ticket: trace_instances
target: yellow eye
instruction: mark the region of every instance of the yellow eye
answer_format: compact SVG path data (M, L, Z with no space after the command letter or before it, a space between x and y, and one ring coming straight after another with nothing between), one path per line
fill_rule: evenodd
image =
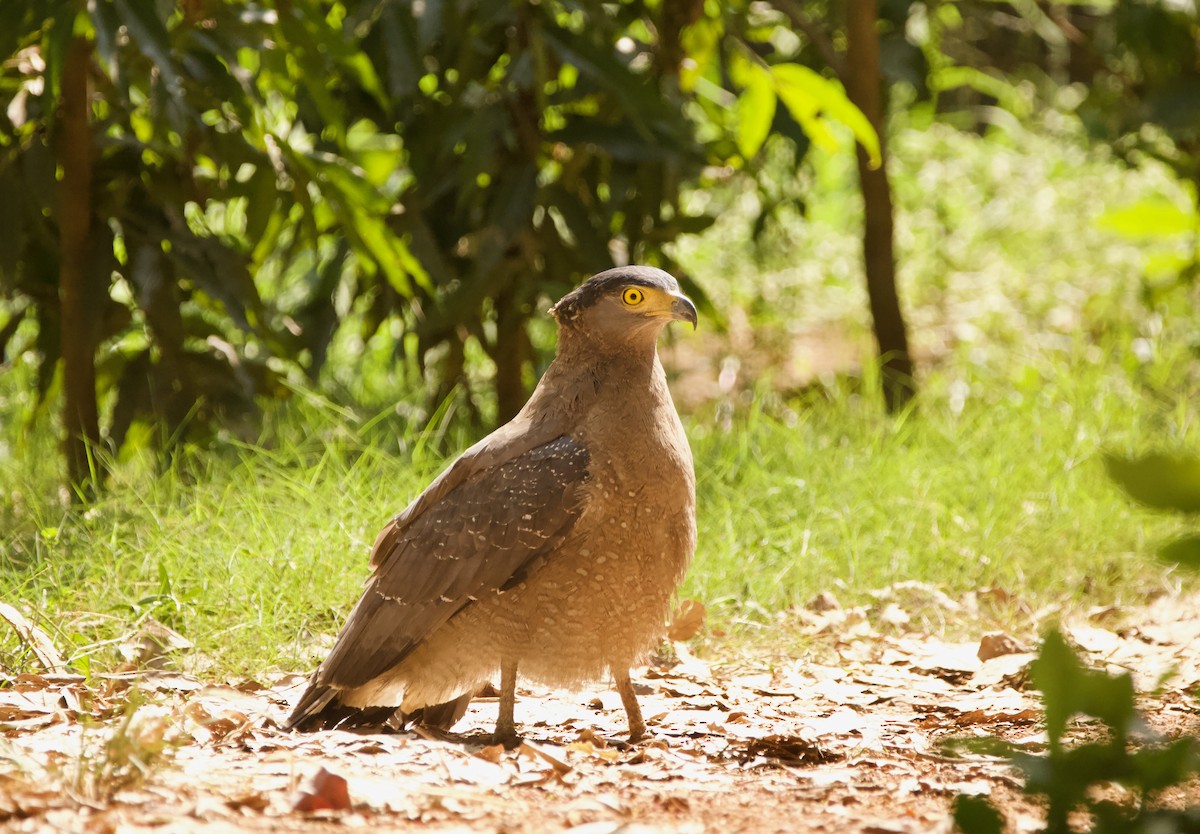
M633 287L628 287L623 291L622 298L627 305L634 306L641 304L645 297L643 290Z

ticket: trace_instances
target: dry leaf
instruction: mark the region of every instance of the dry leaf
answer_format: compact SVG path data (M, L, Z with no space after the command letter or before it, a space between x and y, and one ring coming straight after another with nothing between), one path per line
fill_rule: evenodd
M148 618L142 623L134 637L120 645L119 650L122 656L136 668L150 668L159 669L165 667L166 657L169 653L194 648L194 644L177 632L153 618Z
M225 805L232 810L248 810L258 812L265 811L270 804L269 797L262 793L248 793L229 798L225 801Z
M981 589L975 593L979 599L985 599L995 604L1002 605L1008 604L1014 600L1014 596L1005 589L998 586L993 586L985 589Z
M706 608L700 601L688 599L681 601L667 630L667 638L672 642L682 642L690 639L698 634L703 627L706 617Z
M839 622L798 660L762 644L742 654L734 646L702 661L687 643L675 643L675 653L633 673L643 712L655 727L659 740L630 749L604 741L625 734L625 717L616 692L604 691L602 712L589 711L588 700L523 681L519 693L524 731L535 739L516 756L473 743L494 726L496 701L472 705L459 728L463 735L425 739L409 734L370 735L337 730L308 734L285 732L279 727L307 678L295 676L261 687L215 687L193 677L144 672L85 682L76 675L28 675L0 682L0 716L16 720L0 727L0 758L19 778L0 777L0 816L29 831L151 830L175 819L223 830L264 824L293 805L317 819L294 818L285 828L306 834L328 829L333 812L340 827L370 830L494 830L509 825L628 834L645 817L654 830L719 830L745 834L802 827L816 831L933 830L953 793L992 793L998 803L1009 802L1013 777L1003 763L986 759L946 763L937 746L948 734L999 735L1035 750L1045 748L1037 693L1005 686L1022 675L1032 655L1005 654L980 662L980 642L950 643L925 633L877 634L867 620L888 604L907 607L910 595L930 596L925 588L899 586L885 591L874 607L827 612L823 619ZM1200 594L1121 611L1102 633L1085 633L1082 641L1104 652L1094 659L1128 667L1140 681L1177 670L1150 700L1160 707L1147 715L1155 731L1190 732L1189 687L1200 680ZM81 748L94 750L125 714L126 688L138 688L158 717L129 725L137 743L174 742L181 730L215 743L174 746L169 767L155 767L143 785L109 801L80 805L56 779L76 771ZM311 786L296 795L279 790L295 778L298 762L340 773L340 792ZM70 713L90 710L99 727L81 727ZM1010 820L1022 818L1010 805L1002 808ZM355 784L353 814L346 780ZM1080 614L1078 626L1097 626Z
M503 757L505 750L503 743L485 746L477 751L474 755L483 760L495 764L499 764Z
M1001 632L993 632L983 635L977 653L978 660L985 662L994 658L1002 656L1021 653L1025 651L1020 643L1010 636Z
M201 743L219 743L229 740L240 740L251 729L253 722L247 714L237 709L217 703L193 700L184 707L184 714L196 725L192 735Z
M761 738L748 739L739 757L739 761L744 764L758 757L776 760L790 764L816 765L839 760L842 756L822 748L813 737L794 735L772 735Z
M971 711L963 714L954 719L954 723L961 726L972 725L1019 724L1027 724L1041 720L1042 714L1040 710L1033 708L1028 708L1012 713L997 712L993 713L980 709Z
M841 605L835 596L829 591L822 591L805 605L808 610L816 612L824 612L837 611L841 609Z
M0 602L0 617L10 625L24 644L30 647L41 664L48 672L58 672L66 669L66 661L45 632L33 624L16 608L6 603Z
M591 742L583 741L575 741L567 745L566 749L580 753L609 762L615 762L620 758L621 754L619 750L605 746L597 746Z
M296 812L341 811L351 809L347 779L322 767L299 792L293 803L292 810Z
M525 741L518 748L519 755L535 760L541 760L549 764L557 775L562 776L572 771L572 766L563 760L552 755L538 745Z

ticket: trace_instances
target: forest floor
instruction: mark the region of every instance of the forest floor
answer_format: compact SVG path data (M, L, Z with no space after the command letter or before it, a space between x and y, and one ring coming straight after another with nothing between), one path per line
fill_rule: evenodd
M11 831L132 832L382 831L513 832L569 831L578 834L670 832L907 832L951 830L949 810L955 795L988 795L1015 832L1040 827L1040 811L1022 792L1020 775L1001 759L946 750L947 739L996 736L1034 753L1046 745L1038 694L1028 684L1032 649L1001 633L958 644L908 629L907 601L938 602L937 589L905 582L880 594L875 605L844 609L828 594L790 613L771 640L737 644L708 635L698 657L685 641L671 644L635 677L654 739L631 748L618 744L626 725L618 697L607 689L571 694L521 688L516 717L526 740L516 751L486 744L496 698L479 697L451 737L422 734L289 733L279 727L305 682L300 674L278 680L217 683L162 669L84 678L69 674L21 675L0 691L0 827ZM1068 619L1062 627L1089 666L1133 673L1149 727L1166 737L1200 733L1200 597L1166 594L1135 609L1100 608ZM1200 783L1194 781L1161 797L1168 806L1200 804ZM146 634L144 661L161 662L162 635ZM1079 723L1072 732L1085 738L1097 729ZM675 625L692 632L699 622Z

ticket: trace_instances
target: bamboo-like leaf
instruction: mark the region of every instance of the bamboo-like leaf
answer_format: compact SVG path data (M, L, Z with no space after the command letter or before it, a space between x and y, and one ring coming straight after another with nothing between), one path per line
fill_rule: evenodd
M156 69L172 94L178 94L182 86L174 62L168 34L165 24L155 13L156 4L134 0L112 0L118 17L143 52L154 64Z
M771 75L767 70L757 67L750 74L744 89L738 100L736 109L737 117L736 138L738 150L747 161L756 155L768 136L774 119L777 102L777 95Z
M583 35L578 35L565 28L547 28L544 34L546 43L557 53L559 60L577 67L581 74L588 76L617 99L624 109L624 114L640 131L648 132L650 124L654 121L661 102L655 91L644 78L632 72L627 64L619 60L611 49L600 48Z
M1016 87L1006 80L973 67L961 66L949 66L933 70L930 74L928 82L931 90L941 92L965 86L996 99L1002 107L1017 116L1022 117L1029 115L1030 107Z
M245 233L252 246L257 247L262 240L272 217L276 211L278 192L275 172L268 164L260 164L245 186L247 200Z
M826 124L822 124L821 116L840 123L849 128L857 141L866 150L872 166L877 168L882 160L878 136L867 118L849 99L839 84L802 65L787 63L770 66L770 71L775 81L779 98L816 144L827 149L835 149L836 143Z

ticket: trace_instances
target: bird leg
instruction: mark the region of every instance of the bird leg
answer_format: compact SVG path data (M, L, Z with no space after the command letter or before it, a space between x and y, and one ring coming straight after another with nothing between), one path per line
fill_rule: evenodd
M493 743L499 743L510 749L517 746L519 738L516 732L514 715L515 709L515 692L517 677L517 664L515 660L503 660L501 664L501 686L498 715L495 731L493 735Z
M617 690L621 698L627 717L629 729L629 742L635 743L643 739L646 735L646 727L627 668L613 666L612 670Z

